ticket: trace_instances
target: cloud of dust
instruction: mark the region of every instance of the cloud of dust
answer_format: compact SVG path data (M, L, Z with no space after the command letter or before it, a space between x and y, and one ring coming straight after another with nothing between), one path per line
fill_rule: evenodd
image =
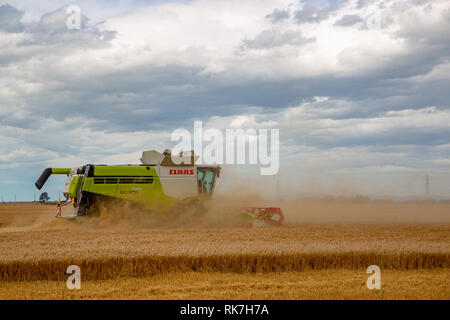
M321 188L321 183L315 180L312 173L301 182L311 186L311 195L305 192L305 186L300 187L297 180L278 180L277 176L267 177L245 175L235 170L224 170L217 184L214 196L209 200L185 199L168 211L162 212L149 210L142 206L129 202L112 200L97 203L95 210L97 214L70 220L54 218L55 207L32 204L27 214L14 213L9 214L6 220L0 216L0 232L7 232L47 229L95 228L122 229L163 228L233 227L245 227L247 223L241 218L245 207L281 207L285 218L283 225L288 226L303 224L415 224L450 223L450 201L409 201L397 202L390 199L372 199L366 196L358 195L358 182L353 179L346 180L342 177L329 182L328 193ZM69 204L63 211L63 215L71 214L72 208ZM34 208L40 208L36 213Z
M228 207L222 206L223 200L211 201L201 201L195 198L188 198L178 202L175 206L164 211L151 210L142 205L133 202L117 200L99 201L92 206L88 215L69 221L63 219L59 219L40 225L44 228L56 228L60 227L67 228L67 221L75 228L128 229L174 228L196 228L201 227L236 226L236 219L231 218L237 216L238 212L234 212Z

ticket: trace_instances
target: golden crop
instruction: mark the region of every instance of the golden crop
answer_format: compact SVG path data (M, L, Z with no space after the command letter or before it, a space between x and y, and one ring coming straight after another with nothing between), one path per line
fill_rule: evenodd
M81 290L67 290L65 281L0 282L0 299L139 299L270 299L420 299L441 299L448 300L450 296L447 280L450 274L450 269L416 270L383 270L381 278L382 285L381 290L368 290L366 286L367 275L365 270L331 269L325 269L318 271L259 273L186 272L178 273L164 273L149 277L131 277L108 280L82 280Z
M154 228L144 215L131 215L126 212L110 213L94 218L84 218L72 221L54 219L54 206L22 204L0 204L0 298L160 298L216 298L220 299L239 298L245 299L350 298L376 299L381 298L427 298L448 299L450 294L445 284L450 268L450 225L448 221L448 204L437 204L333 203L308 201L296 212L294 206L285 205L286 225L280 228L234 228L217 226ZM376 294L365 287L366 268L373 264L381 267L384 290ZM73 292L65 288L66 268L73 263L81 268L83 290ZM424 218L419 219L421 211L429 215L430 223ZM383 211L378 221L374 218L378 211Z
M365 270L369 265L376 264L383 269L398 270L408 270L448 268L450 255L450 229L448 225L433 225L329 224L290 225L280 228L171 228L139 228L124 221L124 225L106 224L99 218L84 218L76 221L56 220L48 212L49 220L42 222L42 218L27 218L31 223L24 227L7 226L0 229L0 281L63 280L67 278L65 270L71 263L80 266L85 280L115 279L121 277L142 277L174 272L217 272L248 273L291 272L310 270L343 269Z

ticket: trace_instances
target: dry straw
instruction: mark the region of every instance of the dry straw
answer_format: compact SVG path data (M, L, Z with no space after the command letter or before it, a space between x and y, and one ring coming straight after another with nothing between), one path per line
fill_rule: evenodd
M403 252L399 253L351 252L335 253L318 253L284 254L239 254L191 256L155 256L104 258L92 259L64 259L60 260L54 259L31 261L18 261L4 262L0 264L0 281L67 280L65 272L68 265L75 264L80 266L83 280L99 280L114 279L122 277L143 277L172 272L186 272L190 271L203 272L232 272L236 273L275 272L333 269L361 269L373 264L379 265L381 269L408 270L443 268L449 268L449 253Z

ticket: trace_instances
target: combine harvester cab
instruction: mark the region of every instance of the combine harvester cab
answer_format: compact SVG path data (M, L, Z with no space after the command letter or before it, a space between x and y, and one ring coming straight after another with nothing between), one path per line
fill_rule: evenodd
M220 175L221 166L200 166L195 164L197 158L193 152L182 153L173 157L167 149L163 154L154 150L144 151L140 160L142 164L136 165L97 165L89 164L79 168L46 168L34 185L40 190L51 175L55 174L68 175L62 192L66 200L63 204L58 198L57 216L71 219L93 213L94 203L104 201L119 200L130 201L151 210L166 212L177 205L185 203L191 204L195 202L206 200L212 197L216 182ZM262 223L270 225L280 225L283 219L280 208L243 208L241 212L248 227ZM74 214L67 216L61 216L61 208L71 203L74 208Z

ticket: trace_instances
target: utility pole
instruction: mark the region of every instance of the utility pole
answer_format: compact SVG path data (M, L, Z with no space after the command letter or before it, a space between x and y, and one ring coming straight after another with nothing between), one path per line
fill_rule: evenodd
M428 173L425 178L425 182L426 198L427 200L430 199L430 181Z

